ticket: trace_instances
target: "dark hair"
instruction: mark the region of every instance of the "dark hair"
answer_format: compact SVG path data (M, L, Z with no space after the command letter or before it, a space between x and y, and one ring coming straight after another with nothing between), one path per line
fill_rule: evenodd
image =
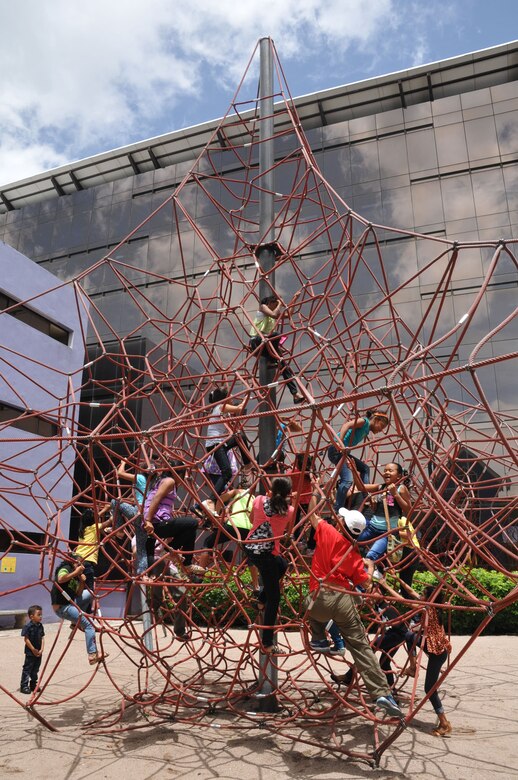
M218 386L210 392L208 397L209 403L215 403L219 401L223 400L228 397L229 392L227 387Z
M90 507L82 511L79 527L78 536L79 540L83 538L86 528L94 524L95 522L95 516L93 511Z
M287 499L292 489L292 484L291 479L284 477L277 477L272 480L271 487L270 507L275 514L286 514L289 507L289 503Z
M269 295L264 297L260 300L261 305L268 305L277 303L279 299L277 295L275 294L271 294Z
M315 473L312 467L313 461L313 456L309 455L306 456L305 453L299 452L295 454L295 465L300 471L303 468L304 460L306 460L306 465L305 472L311 474Z
M176 481L176 476L181 474L187 471L187 465L181 461L177 460L171 460L168 464L169 468L165 469L161 469L159 468L154 471L149 479L148 490L154 489L163 479L170 478Z
M28 615L30 618L38 611L42 612L43 611L41 606L39 605L33 605L29 606L27 611Z
M396 466L398 475L404 478L403 483L407 488L410 487L411 479L409 475L407 470L402 467L400 463L394 462L389 462Z
M169 461L170 470L166 474L174 478L175 474L181 475L185 473L188 469L187 464L177 459Z

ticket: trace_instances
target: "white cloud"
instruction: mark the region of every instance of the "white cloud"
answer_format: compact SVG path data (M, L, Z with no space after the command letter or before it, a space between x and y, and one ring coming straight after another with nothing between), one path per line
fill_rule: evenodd
M22 3L3 4L2 13L3 44L0 50L0 66L4 76L0 85L0 182L5 184L73 159L148 136L159 125L161 133L173 128L171 115L184 99L203 101L203 90L209 92L215 83L224 83L230 96L259 36L271 35L279 47L282 60L304 59L322 47L322 56L332 58L334 52L344 53L351 44L365 48L387 27L394 11L394 0L249 0L241 3L231 0L174 0L149 0L145 4L136 0L93 0L81 6L68 0L26 0Z

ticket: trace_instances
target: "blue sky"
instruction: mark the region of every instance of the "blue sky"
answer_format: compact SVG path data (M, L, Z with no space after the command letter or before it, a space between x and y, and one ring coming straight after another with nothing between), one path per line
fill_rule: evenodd
M137 141L224 115L258 38L268 34L274 39L293 97L507 42L518 38L518 4L510 0L427 0L241 0L145 0L91 0L82 6L67 0L27 0L2 6L2 29L0 101L0 186L51 168Z

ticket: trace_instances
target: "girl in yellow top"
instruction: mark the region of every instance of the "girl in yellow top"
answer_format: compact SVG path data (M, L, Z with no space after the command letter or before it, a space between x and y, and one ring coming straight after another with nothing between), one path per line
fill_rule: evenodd
M282 303L276 295L270 295L261 299L260 305L253 322L250 332L250 350L260 356L264 347L270 365L280 367L282 376L286 381L288 389L292 395L294 404L302 403L305 399L297 390L297 385L293 378L294 374L281 357L284 352L282 345L283 338L276 328L277 322L283 311Z
M82 513L79 529L78 542L75 550L75 554L82 559L84 567L85 583L86 587L92 595L93 600L95 576L95 570L98 560L100 542L101 536L105 528L109 526L111 522L111 518L101 523L97 523L95 519L95 514L91 508L87 508ZM90 606L87 611L92 611L90 601Z

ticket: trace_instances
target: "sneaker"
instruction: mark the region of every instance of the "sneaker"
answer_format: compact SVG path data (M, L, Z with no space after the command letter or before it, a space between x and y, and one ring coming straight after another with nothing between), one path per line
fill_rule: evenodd
M346 673L342 675L338 675L331 673L330 677L332 681L339 685L344 685L349 686L353 679L353 670L351 667Z
M323 639L325 640L311 640L309 644L311 649L315 652L330 652L331 646L330 641Z
M392 695L388 694L387 696L381 696L377 698L376 703L377 707L381 709L390 716L395 717L403 718L403 713L395 700Z
M329 649L329 653L332 655L339 655L344 656L345 654L345 645L342 643L335 642L333 646Z
M189 633L185 632L186 633L180 634L175 633L175 637L178 641L182 642L186 642L190 640L190 638L191 638Z
M29 687L22 687L21 686L20 691L23 694L30 695L31 693L31 691Z

